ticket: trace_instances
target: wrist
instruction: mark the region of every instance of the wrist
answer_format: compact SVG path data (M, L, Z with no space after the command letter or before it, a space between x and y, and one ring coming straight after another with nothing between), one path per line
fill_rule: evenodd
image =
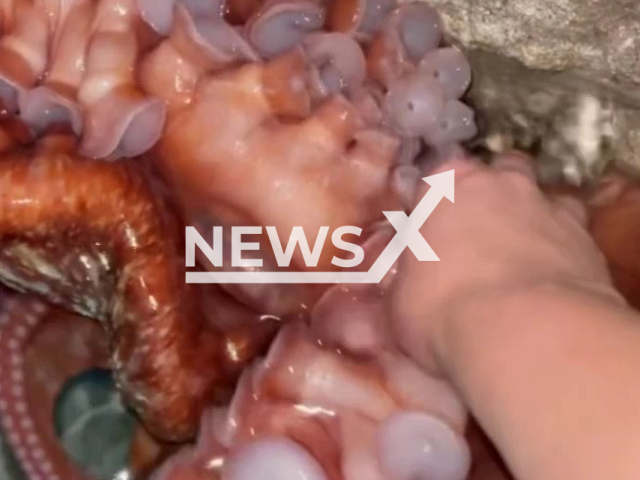
M444 309L436 328L431 335L431 360L438 369L446 373L459 355L464 355L466 346L474 340L492 342L497 349L499 342L513 342L517 343L518 339L527 335L527 330L543 327L545 322L554 322L575 317L574 313L588 304L601 306L605 308L628 309L625 299L610 285L596 284L564 279L549 279L518 286L499 289L486 289L473 293L467 293ZM496 336L491 332L501 332ZM492 344L485 347L492 348Z
M637 442L630 448L621 449L619 445L627 445L637 432L636 412L640 389L630 380L635 374L640 357L637 348L640 337L639 316L611 287L560 281L553 281L483 296L456 306L436 342L439 365L510 465L515 477L546 478L582 478L598 465L623 465L627 470L632 462L628 451L637 452ZM613 433L626 441L612 443L593 432L606 433L605 437ZM601 478L601 471L594 471L588 478ZM611 408L617 415L607 414Z

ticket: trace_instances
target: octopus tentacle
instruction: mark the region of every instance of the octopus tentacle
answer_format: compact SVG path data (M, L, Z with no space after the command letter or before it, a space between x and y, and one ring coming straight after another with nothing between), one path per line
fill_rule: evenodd
M77 316L62 312L26 296L3 297L0 318L0 415L5 435L23 469L31 480L75 479L82 480L88 478L68 456L62 447L53 428L53 415L56 396L66 381L87 369L105 366L107 358L107 347L104 334L97 325ZM57 355L51 352L64 352Z
M184 107L193 101L197 83L205 73L217 71L243 61L256 61L259 56L235 28L218 18L206 17L195 21L191 12L185 7L178 5L175 12L175 20L169 37L142 60L139 70L139 77L144 90L164 100L167 104L170 111Z
M387 349L386 355L406 364L399 370L403 380L391 381L393 367L380 367L374 356L352 356L348 350L335 351L318 341L306 327L297 325L283 328L264 360L259 360L244 372L229 408L209 410L203 417L200 438L193 452L168 460L160 480L174 480L189 472L202 472L197 478L221 478L227 480L245 480L248 468L262 466L264 450L279 455L278 469L285 474L294 467L320 478L347 480L398 478L433 478L439 480L463 480L469 469L469 449L463 436L465 413L458 399L406 359ZM305 451L305 460L293 455L293 451ZM206 473L206 465L217 466ZM345 303L341 302L335 305L339 311Z
M457 480L466 470L462 432L467 413L447 384L420 371L391 344L381 301L398 267L394 265L375 294L332 288L314 309L320 293L304 286L283 292L261 286L202 288L185 284L180 225L152 184L152 161L159 164L181 208L181 220L218 219L226 227L238 224L274 226L283 246L295 225L311 235L328 226L360 225L366 260L357 269L366 269L395 232L376 223L384 209L411 208L420 167L415 160L423 141L448 143L467 134L459 124L468 117L457 101L468 80L460 56L429 55L441 40L440 24L432 9L415 3L397 7L394 0L342 1L331 13L354 11L352 19L342 17L325 27L328 2L312 0L233 0L226 4L216 0L34 0L46 19L47 73L29 84L2 83L0 95L18 99L22 116L43 139L32 148L12 150L21 139L0 129L0 195L0 282L101 321L110 343L109 357L119 389L151 433L168 440L190 440L200 425L199 441L168 462L157 478L213 478L244 480L250 466L273 466L269 455L278 454L283 473L299 467L321 480L384 479L394 475L433 474L435 480ZM14 4L29 9L32 0L8 0L12 11L2 17L4 39L16 38L32 48ZM427 458L413 449L407 460L412 470L398 470L396 444L414 438L436 453ZM341 255L328 242L316 263L321 270L343 268L330 260ZM89 157L112 159L140 154L159 140L153 156L113 163L92 161ZM51 134L61 123L70 123L85 156L76 155L74 138ZM311 269L299 247L290 256L292 270ZM418 433L406 428L402 415L412 414L421 422ZM231 397L235 379L246 369L228 408L214 405ZM51 462L54 474L66 476L63 460ZM281 324L276 315L299 324L285 327L272 342ZM271 344L267 356L246 367ZM430 23L424 31L416 27L416 19ZM415 80L428 79L426 89ZM379 448L380 438L392 439Z
M411 2L403 4L393 11L386 19L382 28L374 37L368 50L368 67L370 75L387 87L404 74L414 71L421 58L431 51L438 47L442 36L442 29L439 17L436 11L424 2Z
M77 92L84 75L84 66L85 54L90 37L93 17L95 10L94 4L88 1L78 0L65 16L67 22L58 29L59 39L52 43L53 47L46 80L38 86L19 96L20 116L24 121L32 127L37 134L41 134L48 128L59 123L70 124L75 134L80 136L83 125L82 111L77 101Z
M177 2L176 0L137 0L137 6L140 12L141 18L155 30L155 31L164 36L168 36L171 30L174 18L174 9Z
M294 226L302 226L306 232L318 232L320 226L365 225L380 215L380 204L394 204L394 195L388 187L388 175L400 143L392 134L367 126L357 107L344 96L336 95L314 106L308 81L311 62L301 49L295 50L264 63L252 63L203 79L200 83L194 102L171 115L158 151L163 172L186 210L210 211L214 217L220 209L225 207L257 220L258 224L275 226L280 236L287 239ZM325 247L319 265L329 266L333 251ZM298 250L294 254L292 266L304 269L301 254ZM247 188L237 189L238 181L243 181ZM214 137L206 131L217 131Z
M4 158L0 164L0 188L4 207L0 211L0 242L3 247L1 279L23 290L36 291L50 300L102 320L113 342L112 364L117 382L124 395L151 431L164 438L179 439L192 435L202 408L212 400L215 386L221 375L223 344L221 336L204 323L194 291L183 282L184 269L174 243L141 177L125 164L112 165L80 158L64 150L71 146L58 138L49 138L30 157L19 153ZM85 269L70 275L57 268L62 252L85 263Z
M245 24L263 5L265 0L227 0L223 3L226 10L224 17L234 24Z
M21 147L31 142L32 140L32 134L23 122L13 119L11 117L0 120L0 155L5 153L15 148Z
M325 350L314 344L311 337L307 337L308 333L293 327L285 327L278 336L265 360L265 368L261 373L259 381L265 394L279 397L295 404L319 404L331 409L342 408L351 408L362 412L369 417L378 420L385 418L394 410L395 404L391 395L385 390L377 369L370 364L356 362L336 356L329 350ZM312 365L316 368L286 368L294 365ZM326 371L332 371L330 378L325 376Z
M38 78L45 70L47 62L48 33L49 29L47 18L44 12L28 0L20 0L12 3L12 21L5 34L0 40L0 99L5 109L10 113L16 113L18 106L18 95L36 84Z
M312 305L320 293L317 285L250 284L237 284L221 285L222 289L232 295L235 299L256 311L268 312L269 315L281 317L291 315L303 314L307 305ZM232 258L231 231L230 224L231 214L226 215L228 220L215 218L205 213L201 215L196 215L191 223L204 239L209 239L214 228L222 228L221 242L222 248L222 266L216 266L200 251L196 251L196 259L203 268L210 271L277 271L277 263L273 255L263 249L252 252L247 252L240 261L233 265ZM258 258L261 262L261 267L254 264ZM260 240L265 241L266 235L260 235ZM237 221L236 225L243 222Z
M348 411L341 414L340 425L340 442L342 446L342 475L345 480L357 480L363 478L370 480L385 480L379 468L376 449L378 424L357 411Z
M359 39L366 40L370 40L371 36L380 29L386 17L396 6L395 0L337 0L331 4L328 15L328 23L330 30L344 33L352 35Z
M49 26L48 33L50 45L50 52L56 51L60 39L66 28L71 28L68 19L69 14L78 6L83 3L87 3L87 0L34 0L34 2L46 15Z
M140 155L157 142L162 132L165 118L165 105L160 99L149 97L138 88L134 75L139 54L140 44L136 29L139 22L138 10L133 0L122 2L114 0L101 0L94 19L93 32L87 50L84 78L78 92L78 100L84 111L84 130L80 147L81 153L92 158L104 158L115 154L120 156L129 157Z

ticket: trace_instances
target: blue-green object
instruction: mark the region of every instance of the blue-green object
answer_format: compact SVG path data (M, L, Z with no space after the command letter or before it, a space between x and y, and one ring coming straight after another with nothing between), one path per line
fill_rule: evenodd
M90 478L97 480L111 480L115 478L131 478L125 473L129 462L129 454L136 423L134 417L124 407L116 390L110 372L102 369L93 369L79 375L68 382L59 394L56 400L52 422L63 446L70 456ZM0 479L19 480L28 480L21 470L3 439L0 439Z

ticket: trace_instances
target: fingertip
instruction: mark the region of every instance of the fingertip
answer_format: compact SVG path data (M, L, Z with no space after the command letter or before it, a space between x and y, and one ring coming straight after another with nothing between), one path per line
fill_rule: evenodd
M495 159L492 163L493 168L503 171L512 172L521 174L534 181L537 179L536 174L534 160L528 155L523 152L516 150L512 150L499 155Z
M587 197L587 202L590 207L600 207L613 202L621 196L623 192L629 187L629 181L623 177L617 174L611 174L601 179L596 186L594 191Z
M578 222L581 226L586 227L588 223L588 215L586 206L580 199L574 196L564 195L560 195L552 199L556 208L565 213Z
M451 170L456 170L456 178L474 171L483 166L478 159L474 157L466 150L458 144L451 144L437 147L430 151L425 157L421 165L422 175L433 175Z

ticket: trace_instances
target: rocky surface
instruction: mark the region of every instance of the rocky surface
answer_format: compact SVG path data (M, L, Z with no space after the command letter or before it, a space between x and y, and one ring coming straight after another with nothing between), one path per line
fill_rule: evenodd
M610 160L614 159L624 166L640 173L640 3L636 0L429 0L441 13L448 31L469 53L474 64L475 83L470 95L479 110L487 145L492 150L516 145L536 151L543 160L543 165L558 165L558 159L562 159L564 174L576 182L596 176ZM545 176L559 173L545 168Z

